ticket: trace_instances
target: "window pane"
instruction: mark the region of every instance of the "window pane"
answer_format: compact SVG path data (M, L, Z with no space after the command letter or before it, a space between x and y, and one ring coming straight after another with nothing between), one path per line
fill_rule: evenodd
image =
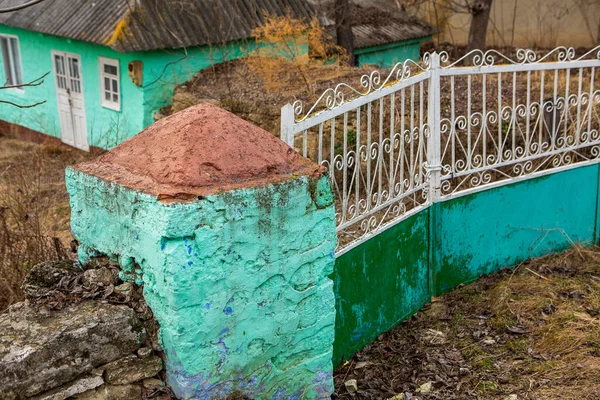
M6 37L1 37L0 40L3 62L6 84L13 85L14 79L13 81L12 71L10 65L10 55L8 41Z
M119 101L118 95L117 94L113 94L113 101L114 103L118 103Z
M104 72L111 75L118 75L118 71L116 66L105 64L104 65Z
M104 77L104 89L106 90L110 90L110 79L108 77Z
M15 75L15 84L22 84L23 82L22 78L21 59L19 50L18 41L16 38L10 38L10 41L12 53L12 60L14 64L13 67Z
M56 70L57 74L64 75L64 60L62 56L56 55L55 56L55 60Z
M70 62L71 66L70 71L72 77L78 79L79 79L79 67L78 60L74 58L70 58Z
M112 83L112 90L114 93L118 93L119 92L118 88L118 84L117 80L114 80L113 78Z
M105 92L105 99L106 101L110 101L111 100L111 96L110 92L106 91Z

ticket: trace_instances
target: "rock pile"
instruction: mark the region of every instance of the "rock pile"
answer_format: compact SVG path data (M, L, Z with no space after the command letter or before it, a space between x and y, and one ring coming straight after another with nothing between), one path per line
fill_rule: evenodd
M60 400L70 398L90 400L103 399L137 399L150 398L171 399L171 394L160 379L163 367L160 347L156 339L157 325L141 294L141 289L130 283L120 283L117 266L106 260L97 260L94 264L84 266L72 261L48 262L35 266L23 284L27 300L12 307L0 317L0 386L2 399Z

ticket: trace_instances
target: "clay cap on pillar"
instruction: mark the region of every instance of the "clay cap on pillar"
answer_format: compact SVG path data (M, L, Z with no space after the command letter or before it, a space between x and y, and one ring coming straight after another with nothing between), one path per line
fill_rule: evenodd
M162 200L184 200L232 189L261 185L284 180L300 175L320 175L323 171L318 166L300 155L270 133L214 105L199 104L162 119L94 161L78 164L75 169L117 184L156 196Z

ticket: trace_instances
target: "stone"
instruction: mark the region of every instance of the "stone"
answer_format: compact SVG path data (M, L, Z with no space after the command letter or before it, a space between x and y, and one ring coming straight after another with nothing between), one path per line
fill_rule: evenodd
M58 388L52 390L41 395L36 396L30 399L33 400L63 400L80 393L83 393L87 391L92 390L104 384L104 380L99 376L89 375L68 383Z
M422 340L427 344L435 346L444 344L447 341L445 333L436 330L430 329L426 329L422 334Z
M144 379L142 383L145 388L153 389L160 388L165 386L165 383L159 379L153 378L146 378L148 379Z
M96 389L72 397L77 400L134 400L142 398L142 389L140 385L135 385L131 384L127 385L110 385L106 384Z
M421 385L417 388L417 392L422 393L424 394L429 393L433 390L433 382L429 381Z
M97 269L89 269L84 272L83 277L83 281L84 285L88 286L92 286L96 285L98 286L107 287L112 284L116 283L112 271L108 268L102 267Z
M69 306L59 311L50 311L43 308L37 309L25 303L19 303L0 316L0 382L3 398L8 400L23 397L31 397L53 389L69 382L101 365L109 363L136 351L145 339L145 332L135 312L127 306L106 304L95 301L86 301L78 304Z
M389 400L405 400L405 397L403 393L399 393L401 394L398 394L390 398L387 399Z
M138 349L137 353L139 357L144 359L150 357L152 354L152 349L151 349L147 347L143 347L139 349Z
M348 393L353 393L357 391L358 391L357 379L350 379L345 382L344 385Z
M516 394L510 394L507 398L507 400L518 400L518 395Z
M496 340L490 337L485 337L483 341L483 344L488 345L492 345L496 344Z
M133 383L148 378L156 376L162 369L163 365L160 357L152 355L143 359L132 355L115 361L103 367L105 371L104 374L105 380L109 383L117 385L123 385Z
M354 367L355 370L359 370L364 368L370 364L369 362L357 362Z
M114 292L119 295L121 295L125 297L129 296L132 292L133 286L133 284L129 282L126 282L122 284L115 287Z
M22 288L26 297L32 299L46 296L52 291L60 289L66 289L66 284L83 272L79 263L69 260L56 262L50 261L41 263L34 266L26 277L23 284Z

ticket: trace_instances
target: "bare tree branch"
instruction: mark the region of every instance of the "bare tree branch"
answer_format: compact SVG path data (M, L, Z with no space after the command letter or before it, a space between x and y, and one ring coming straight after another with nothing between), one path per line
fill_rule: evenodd
M38 86L44 83L44 79L50 74L50 72L46 72L43 76L37 78L27 83L20 84L16 85L10 85L0 86L0 90L3 89L21 88L26 87L31 87Z
M0 9L0 13L7 13L17 11L34 5L46 0L32 0L27 2L20 5Z
M23 105L9 101L5 100L0 100L0 103L5 104L11 105L20 108L32 108L42 104L46 103L46 100L32 104L27 105Z

